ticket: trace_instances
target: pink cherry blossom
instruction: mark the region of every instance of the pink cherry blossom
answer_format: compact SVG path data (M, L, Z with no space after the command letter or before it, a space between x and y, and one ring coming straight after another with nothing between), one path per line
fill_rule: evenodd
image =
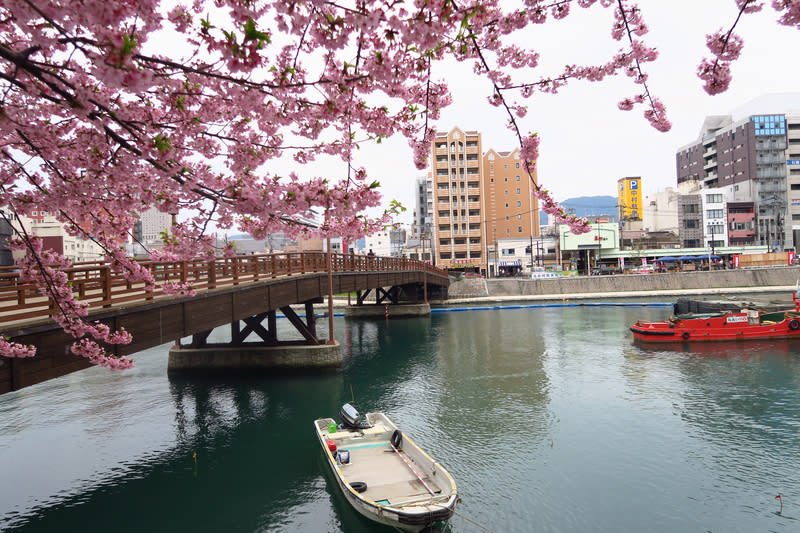
M384 0L345 2L262 0L253 3L230 0L165 2L161 0L5 0L0 9L0 206L12 213L52 212L68 234L94 240L103 248L111 268L131 282L171 294L193 295L191 284L156 281L152 272L123 253L138 214L153 206L165 213L184 215L163 236L163 247L151 258L173 260L234 255L233 246L216 247L211 228L249 232L258 239L280 230L288 236L341 236L351 241L391 224L404 207L382 199L379 179L362 163L359 147L398 135L407 141L406 157L420 169L429 168L431 145L440 117L453 100L441 66L458 61L473 69L470 86L501 112L518 141L525 168L533 181L541 139L534 132L537 116L523 99L550 97L571 84L598 83L624 73L630 86L616 104L622 110L640 109L649 125L663 132L672 127L646 69L659 55L647 41L646 10L630 0L521 1L517 7L494 1ZM62 271L69 263L31 235L19 234L11 245L25 255L19 264L21 277L55 302L53 319L76 339L72 351L111 369L128 368L132 361L107 355L108 346L131 341L129 334L89 321L86 306L75 297ZM615 50L596 64L569 63L553 70L546 69L547 44L534 47L525 34L548 22L566 23L584 8L603 11ZM764 1L736 0L720 16L733 21L731 28L708 35L709 56L697 69L707 93L723 92L731 82L731 67L742 51L743 39L732 32L741 18L762 9ZM537 185L534 191L543 208L580 233L589 223L566 214L549 192ZM800 26L800 0L772 0L780 25ZM0 356L29 357L31 348L0 341ZM328 214L324 226L310 229L304 221L322 210Z

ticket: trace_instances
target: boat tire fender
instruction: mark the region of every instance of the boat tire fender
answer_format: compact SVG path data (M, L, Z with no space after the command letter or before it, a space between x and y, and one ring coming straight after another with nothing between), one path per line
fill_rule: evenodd
M400 449L402 442L402 432L399 430L395 430L392 435L391 438L390 442L395 448Z
M797 319L793 319L789 321L788 325L791 330L796 330L800 327L800 323Z
M357 481L355 482L350 483L350 485L356 492L361 493L365 492L367 489L367 485L365 482Z
M683 339L689 339L690 335L691 334L687 331L684 331L682 335Z

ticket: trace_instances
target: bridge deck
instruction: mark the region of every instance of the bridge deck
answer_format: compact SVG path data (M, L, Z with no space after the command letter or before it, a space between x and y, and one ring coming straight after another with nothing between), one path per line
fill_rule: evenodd
M131 283L112 271L108 264L85 264L66 270L75 297L88 304L91 320L98 320L114 330L123 328L133 335L131 344L111 347L116 355L127 355L282 307L319 300L328 294L327 253L300 253L243 256L210 262L144 263L159 282L190 283L197 293L194 297L171 295L162 291L148 291L143 283ZM15 342L36 345L38 356L28 359L8 359L0 356L0 394L89 366L84 360L69 353L69 345L74 341L50 317L56 311L51 301L37 292L34 286L20 282L16 272L0 273L0 333ZM331 254L331 279L334 294L381 288L427 284L447 288L449 281L446 272L421 262L400 258L384 258Z

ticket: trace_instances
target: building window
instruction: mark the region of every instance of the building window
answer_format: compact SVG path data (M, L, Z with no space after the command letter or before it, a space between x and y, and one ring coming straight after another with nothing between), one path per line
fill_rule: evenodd
M517 201L517 207L521 207L521 201Z
M516 194L520 194L521 193L521 189L519 188L516 189Z
M523 229L522 226L518 226L518 233L522 233Z

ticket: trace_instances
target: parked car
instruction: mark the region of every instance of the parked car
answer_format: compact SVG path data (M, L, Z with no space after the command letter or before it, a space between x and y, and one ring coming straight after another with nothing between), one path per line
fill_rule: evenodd
M600 265L592 269L592 275L603 275L622 274L623 270L617 266L611 265Z

